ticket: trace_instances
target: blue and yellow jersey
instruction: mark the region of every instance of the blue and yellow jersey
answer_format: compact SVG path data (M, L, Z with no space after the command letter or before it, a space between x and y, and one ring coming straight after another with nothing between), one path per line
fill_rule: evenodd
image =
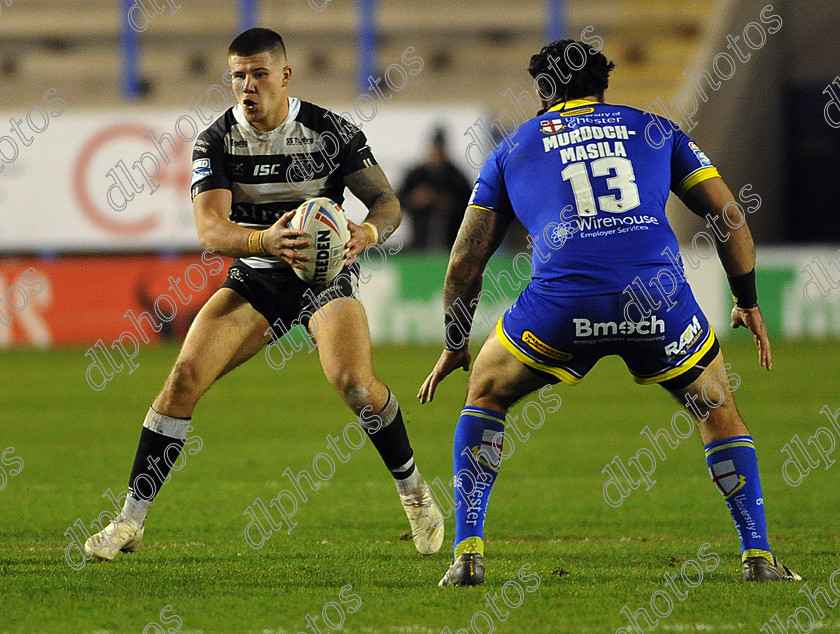
M673 271L675 267L665 248L676 255L680 248L664 212L669 190L680 196L701 181L718 176L717 170L697 145L668 121L631 107L578 100L562 103L522 124L514 136L487 159L476 182L470 205L506 215L515 214L532 236L535 290L558 296L570 296L621 292L639 275L645 284L662 269Z

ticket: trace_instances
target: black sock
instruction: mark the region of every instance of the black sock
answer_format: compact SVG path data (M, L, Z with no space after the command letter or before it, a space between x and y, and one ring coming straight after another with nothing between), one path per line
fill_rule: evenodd
M168 481L168 474L183 449L187 429L192 419L181 419L163 415L150 409L143 426L133 466L130 474L128 491L132 498L152 501L164 483Z
M407 434L399 405L394 395L389 392L389 398L384 408L376 414L367 414L363 412L359 419L370 439L395 479L400 480L410 477L416 468L414 462L412 449Z

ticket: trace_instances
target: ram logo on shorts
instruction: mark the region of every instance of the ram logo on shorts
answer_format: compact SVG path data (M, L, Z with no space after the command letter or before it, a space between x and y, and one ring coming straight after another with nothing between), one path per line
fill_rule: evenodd
M695 315L690 323L682 333L678 341L667 344L664 349L665 353L670 357L685 355L687 350L699 339L703 332L697 316Z

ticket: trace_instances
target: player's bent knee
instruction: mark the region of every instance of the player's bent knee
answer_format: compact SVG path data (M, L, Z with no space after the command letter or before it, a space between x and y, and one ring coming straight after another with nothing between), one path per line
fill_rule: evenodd
M164 389L171 397L179 397L190 396L203 391L197 366L193 361L179 359L175 364L166 382Z
M512 404L507 402L503 395L494 387L494 382L492 377L473 374L468 381L467 396L466 404L468 405L490 409L496 411L506 412Z
M370 405L373 386L373 382L372 377L368 377L354 370L341 370L330 373L328 377L329 381L350 407L356 410L360 410L366 406Z
M342 392L344 398L353 409L362 409L370 404L371 396L371 391L366 385L358 383L351 383L346 386Z

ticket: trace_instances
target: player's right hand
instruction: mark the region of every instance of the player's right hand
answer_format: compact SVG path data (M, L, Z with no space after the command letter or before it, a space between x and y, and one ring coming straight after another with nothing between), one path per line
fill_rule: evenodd
M771 348L766 326L759 308L757 306L749 309L743 309L736 306L732 308L731 319L731 326L734 330L742 326L746 328L752 332L758 351L760 365L768 370L772 369L772 361Z
M271 227L266 230L263 236L263 246L269 254L279 257L295 268L302 269L304 261L311 260L310 256L298 250L309 246L311 241L299 238L304 234L299 230L288 226L296 210L285 212Z
M345 246L345 266L348 266L357 261L358 257L365 248L371 244L369 234L364 228L348 219L348 226L351 236Z
M452 351L444 349L434 369L426 379L422 385L418 393L418 398L422 403L431 402L433 399L437 385L447 376L456 369L460 367L465 371L469 371L471 360L471 354L468 346L463 349L458 351Z

